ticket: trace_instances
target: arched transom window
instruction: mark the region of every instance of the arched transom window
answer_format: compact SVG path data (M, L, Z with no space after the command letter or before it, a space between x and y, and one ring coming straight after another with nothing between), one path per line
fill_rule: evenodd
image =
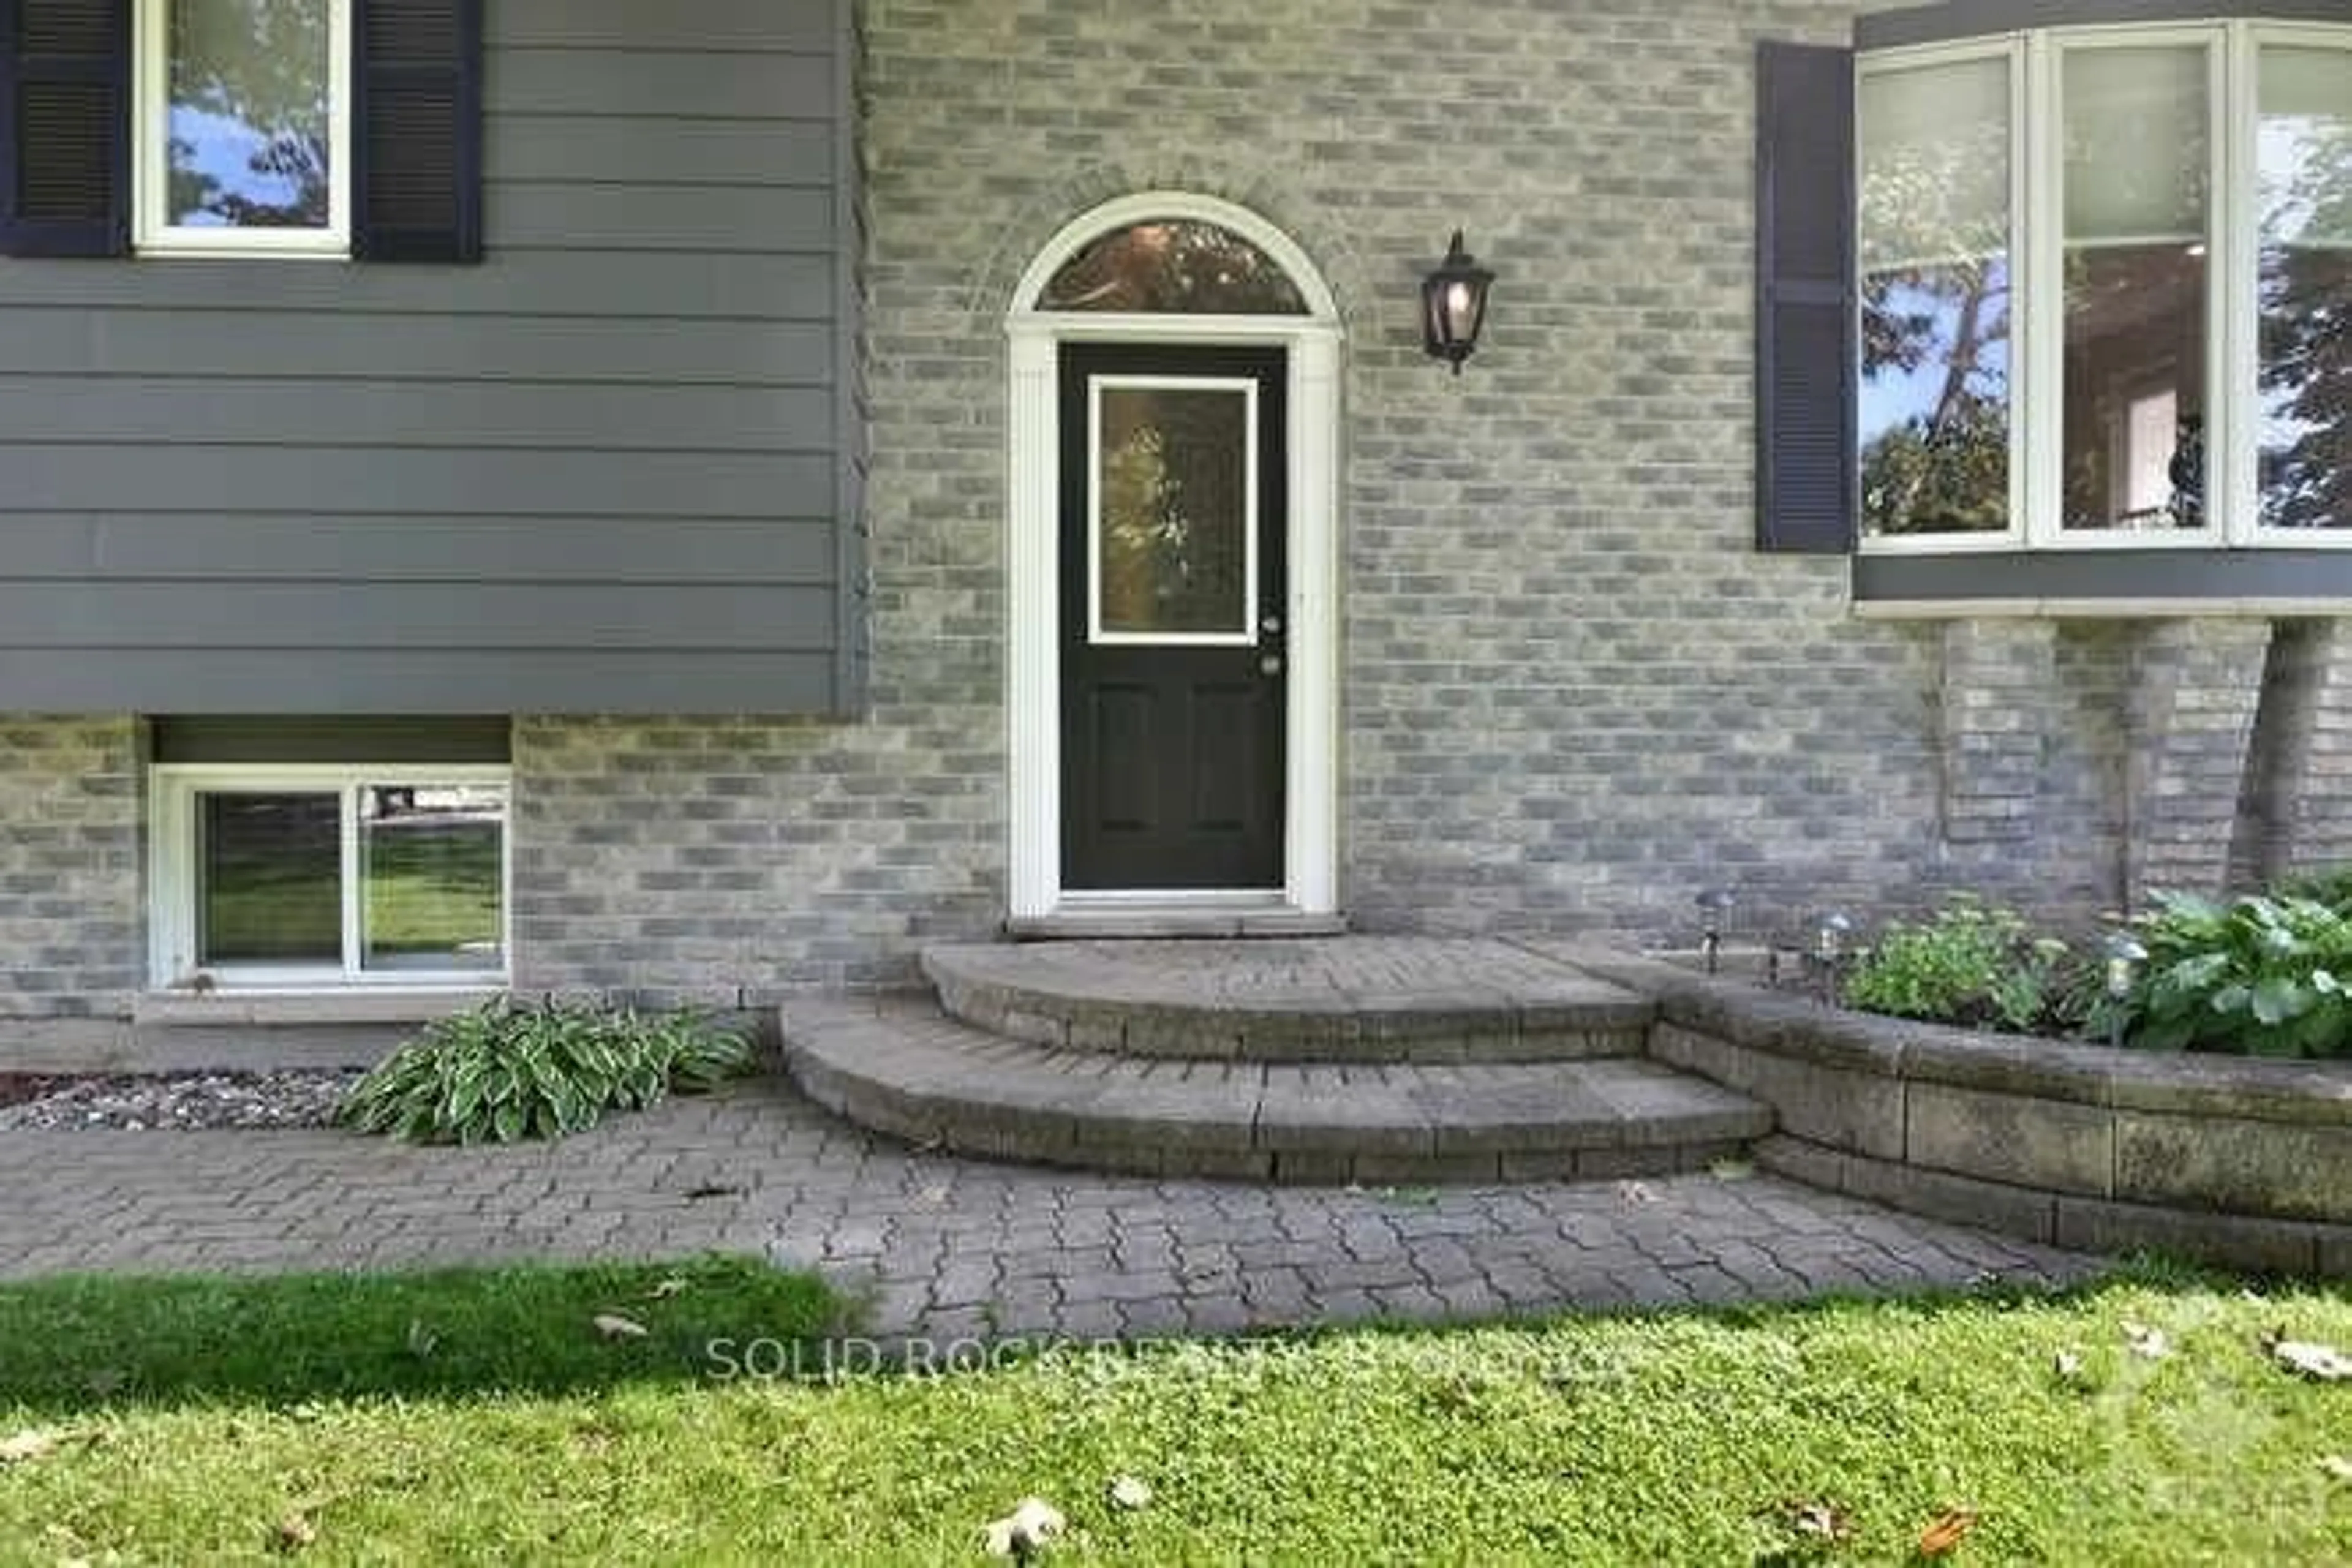
M1111 229L1088 242L1058 268L1041 294L1037 307L1044 310L1244 315L1306 315L1310 312L1296 284L1276 259L1241 235L1214 223L1190 218L1152 218Z

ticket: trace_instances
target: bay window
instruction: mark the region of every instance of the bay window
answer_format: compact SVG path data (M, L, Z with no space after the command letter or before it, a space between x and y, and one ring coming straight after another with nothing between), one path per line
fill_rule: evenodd
M2352 543L2352 27L2244 21L2053 29L1862 55L1856 82L1859 527L1865 553Z

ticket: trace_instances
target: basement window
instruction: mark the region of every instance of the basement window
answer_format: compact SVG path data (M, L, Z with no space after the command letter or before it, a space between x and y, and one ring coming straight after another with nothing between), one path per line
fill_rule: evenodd
M505 767L187 764L155 767L153 983L181 989L500 984L508 971L509 775Z

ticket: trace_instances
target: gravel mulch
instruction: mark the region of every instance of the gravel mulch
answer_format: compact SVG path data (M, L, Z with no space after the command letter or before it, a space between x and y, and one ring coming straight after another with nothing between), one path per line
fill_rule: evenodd
M0 1130L103 1130L124 1131L320 1127L331 1125L335 1106L362 1074L355 1071L303 1069L252 1073L220 1072L150 1075L0 1075Z

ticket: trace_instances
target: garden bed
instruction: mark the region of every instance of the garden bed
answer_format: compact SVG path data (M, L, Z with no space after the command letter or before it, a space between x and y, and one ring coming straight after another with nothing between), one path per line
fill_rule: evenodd
M2112 1251L2144 1247L2231 1266L2352 1277L2352 1071L2344 1065L2159 1053L1965 1030L1843 1011L1727 973L1712 977L1660 959L1580 949L1563 954L1592 973L1654 996L1660 1007L1649 1054L1770 1103L1780 1129L1757 1150L1760 1163L1792 1179L2054 1245Z

